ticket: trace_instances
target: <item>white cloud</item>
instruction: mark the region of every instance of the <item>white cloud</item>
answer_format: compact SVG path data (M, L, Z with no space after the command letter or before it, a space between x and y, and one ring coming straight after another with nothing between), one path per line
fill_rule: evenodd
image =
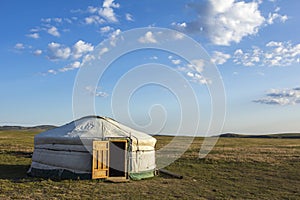
M181 60L179 59L174 59L173 56L169 55L168 58L174 65L178 65L181 64Z
M133 16L131 14L127 13L125 15L126 20L129 21L134 21Z
M179 40L184 38L184 35L182 33L176 32L177 33L173 34L173 38L176 40Z
M68 18L64 18L64 21L70 24L74 23L72 21L72 19Z
M196 72L200 73L202 72L205 65L205 61L202 59L196 59L194 60L191 61L191 64L188 65L190 68L191 69L195 70Z
M187 72L186 75L190 77L194 77L195 76L194 73L190 72Z
M202 73L205 65L205 61L201 59L195 59L197 60L192 60L191 63L188 64L184 66L178 67L177 70L184 73L189 79L192 82L200 84L211 84L212 82L212 81L205 77L201 75L201 71ZM174 57L170 56L169 55L169 59L171 59Z
M99 51L99 55L100 57L104 54L110 50L106 47L104 47Z
M63 19L61 18L53 18L53 21L58 23L62 23Z
M243 50L239 49L235 51L234 56L234 60L233 60L236 64L240 64L246 66L253 66L257 65L262 66L288 66L294 64L299 63L300 59L300 44L296 44L294 45L290 42L282 42L270 41L270 42L266 44L264 49L261 49L257 47L252 47L252 49L248 51L244 52Z
M93 16L86 17L85 20L85 24L102 24L106 21L105 20L96 15L91 15Z
M178 65L182 62L181 61L180 59L174 59L172 60L171 60L174 65Z
M157 43L157 41L154 36L152 32L150 31L148 31L145 35L139 38L138 41L141 43Z
M219 0L212 0L210 1L213 8L212 7L213 11L213 12L218 13L224 13L228 11L229 9L233 7L234 1L235 0L229 0L225 1Z
M58 43L53 42L48 44L48 57L50 60L54 60L67 59L70 57L71 53L71 49L69 47L65 47Z
M56 75L57 73L58 72L52 69L51 69L47 71L47 73Z
M252 101L256 103L257 103L273 105L291 105L300 104L300 88L298 87L299 88L294 88L290 89L286 88L287 89L273 89L269 90L266 94L266 97L256 100Z
M57 70L51 69L47 71L48 72L43 74L47 75L45 74L51 74L55 75L59 73L59 72L62 73L69 71L71 71L79 68L83 65L78 61L74 61L76 62L71 63L64 67Z
M32 32L39 32L41 29L38 27L34 28L33 28L28 31Z
M28 34L27 37L34 38L34 39L38 39L39 37L39 33L31 33L33 34Z
M78 20L78 17L73 16L72 18L71 16L71 20L76 21Z
M119 29L115 30L115 31L111 33L109 39L110 37L110 45L112 46L116 46L117 38L117 36L121 34L121 30Z
M191 78L191 82L197 83L200 84L210 84L212 83L211 80L207 79L200 74L198 73L194 73L192 77Z
M96 88L91 86L88 86L85 88L88 93L93 96L98 97L104 97L104 98L109 96L109 94L100 90L102 89L99 87Z
M102 24L106 22L110 22L113 23L118 22L117 16L116 15L114 11L115 8L119 8L121 4L115 3L114 4L114 0L104 0L102 6L103 7L97 7L89 6L85 12L92 14L92 15L85 18L85 23L88 24ZM81 10L79 11L84 13L84 11Z
M15 44L14 48L18 50L26 49L25 48L25 47L23 43L19 43Z
M82 64L80 65L84 66L86 63L95 59L94 55L90 54L88 54L84 56L82 60Z
M112 8L119 8L120 6L119 4L115 3L114 4L114 0L104 0L102 7L98 12L98 14L104 18L109 22L114 22L112 23L118 22L118 20L115 13L114 14L114 9Z
M114 0L104 0L103 5L104 8L111 8L109 7L115 8L119 8L120 6L120 4L116 3L114 3Z
M214 51L211 59L212 62L218 65L221 65L227 62L228 59L232 57L228 54L223 53L218 51Z
M173 22L171 25L176 27L180 29L183 29L187 27L187 23L186 22L180 23Z
M80 40L74 44L73 49L73 56L76 60L77 59L83 56L83 54L85 54L94 50L94 48L92 44L84 42L85 41Z
M77 69L81 67L81 63L78 61L76 61L68 65L67 66L60 69L59 70L60 72L64 72L71 71L75 69Z
M41 55L42 54L42 50L38 49L34 51L33 54L37 56Z
M57 28L54 26L50 27L47 31L50 35L57 37L61 36L60 35L60 33L59 33Z
M101 27L100 30L101 33L105 33L109 32L113 30L113 28L109 26L103 26L105 27Z
M237 49L234 53L234 55L242 55L243 53L244 52L240 49Z
M89 6L88 5L87 12L93 14L97 12L98 12L98 8L97 7Z
M215 44L220 45L230 45L231 42L239 43L243 37L250 35L256 34L259 28L265 20L258 9L258 4L255 2L251 2L247 3L242 1L240 2L235 2L232 0L227 1L215 0L211 0L213 7L212 12L210 17L209 17L211 21L207 21L208 27L207 27L210 40Z
M260 65L261 61L262 50L261 49L257 47L253 47L251 52L244 52L240 49L236 50L234 54L234 59L233 61L237 64L241 64L245 66L251 66Z
M266 97L268 98L263 98L258 100L254 100L255 103L267 104L272 105L286 105L291 104L291 103L288 98L276 98Z
M104 97L104 98L109 96L109 94L105 92L101 91L96 91L95 96L98 97Z
M285 15L278 14L279 9L275 9L275 13L270 13L267 19L263 16L258 6L263 2L259 0L257 1L215 0L209 0L196 3L189 3L187 7L191 8L197 12L197 17L194 21L178 23L173 21L172 25L178 29L190 33L198 33L206 35L213 44L218 45L223 45L228 46L232 43L238 43L245 37L257 34L260 28L264 27L264 25L272 24L275 19L281 22L285 21L289 18Z
M152 56L151 55L150 60L158 60L158 57L156 56Z
M94 50L94 46L92 44L84 42L85 41L79 40L73 45L72 49L61 44L53 42L48 44L48 48L47 51L48 55L47 57L51 60L65 60L71 57L74 59L78 59L82 57L84 55Z
M282 42L279 42L271 41L265 45L268 47L271 47L282 46Z
M50 23L51 22L51 18L42 18L41 21L45 23Z
M194 21L183 24L176 24L188 32L195 33L204 33L211 41L213 43L217 45L229 45L233 42L238 43L246 36L253 35L257 33L259 28L264 24L265 18L261 14L258 8L258 2L250 2L229 0L225 1L221 0L211 0L201 5L192 3L188 6L194 9L198 12L198 18Z
M276 9L275 7L274 13L269 13L268 15L267 22L268 24L272 24L277 20L278 20L283 23L287 20L288 20L288 16L286 15L282 15L278 13L280 10L280 9L278 6Z
M72 19L70 18L61 18L55 17L57 18L43 18L42 17L41 22L48 24L48 25L53 22L54 23L58 24L62 24L64 22L70 23L71 24L72 23Z
M73 13L83 13L83 10L81 9L71 9L70 12Z

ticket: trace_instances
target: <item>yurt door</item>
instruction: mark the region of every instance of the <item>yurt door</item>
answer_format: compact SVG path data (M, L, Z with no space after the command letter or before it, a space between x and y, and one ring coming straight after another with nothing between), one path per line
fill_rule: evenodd
M93 153L92 172L92 179L105 178L107 178L109 175L109 141L93 141Z

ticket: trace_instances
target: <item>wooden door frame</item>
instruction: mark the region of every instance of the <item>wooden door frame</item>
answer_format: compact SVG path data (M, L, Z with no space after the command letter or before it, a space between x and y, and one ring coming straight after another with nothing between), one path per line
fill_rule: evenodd
M128 178L128 151L127 153L128 147L128 142L127 138L122 139L120 138L110 138L112 139L101 141L103 140L93 140L92 145L92 149L93 153L92 158L92 179L97 179L102 178L114 181L115 180L127 180ZM125 158L124 159L125 163L124 164L124 172L125 176L121 176L111 177L109 176L110 162L110 143L114 143L112 142L121 142L125 143L125 149L123 150L127 151L124 154Z

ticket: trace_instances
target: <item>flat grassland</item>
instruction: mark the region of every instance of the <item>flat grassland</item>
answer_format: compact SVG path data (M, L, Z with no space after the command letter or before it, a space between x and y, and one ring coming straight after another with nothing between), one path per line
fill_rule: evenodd
M155 177L151 179L139 181L132 181L125 183L110 183L97 180L63 180L59 181L27 177L26 172L30 166L33 149L33 135L43 130L21 130L19 131L0 131L0 199L161 199L258 199L300 199L300 139L232 138L220 138L213 150L205 159L199 159L198 154L203 138L196 138L186 153L179 159L166 169L184 176L183 180L163 176ZM164 136L158 136L157 149L168 143L173 138Z

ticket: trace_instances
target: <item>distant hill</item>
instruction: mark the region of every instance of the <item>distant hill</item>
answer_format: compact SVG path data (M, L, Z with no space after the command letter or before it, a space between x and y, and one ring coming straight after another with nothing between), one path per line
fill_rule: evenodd
M300 133L288 133L272 134L256 135L247 135L231 133L227 133L219 135L219 137L226 138L273 138L290 139L300 139Z
M40 125L38 126L31 127L15 126L0 126L0 131L9 130L49 130L55 128L56 128L56 126L50 125Z

